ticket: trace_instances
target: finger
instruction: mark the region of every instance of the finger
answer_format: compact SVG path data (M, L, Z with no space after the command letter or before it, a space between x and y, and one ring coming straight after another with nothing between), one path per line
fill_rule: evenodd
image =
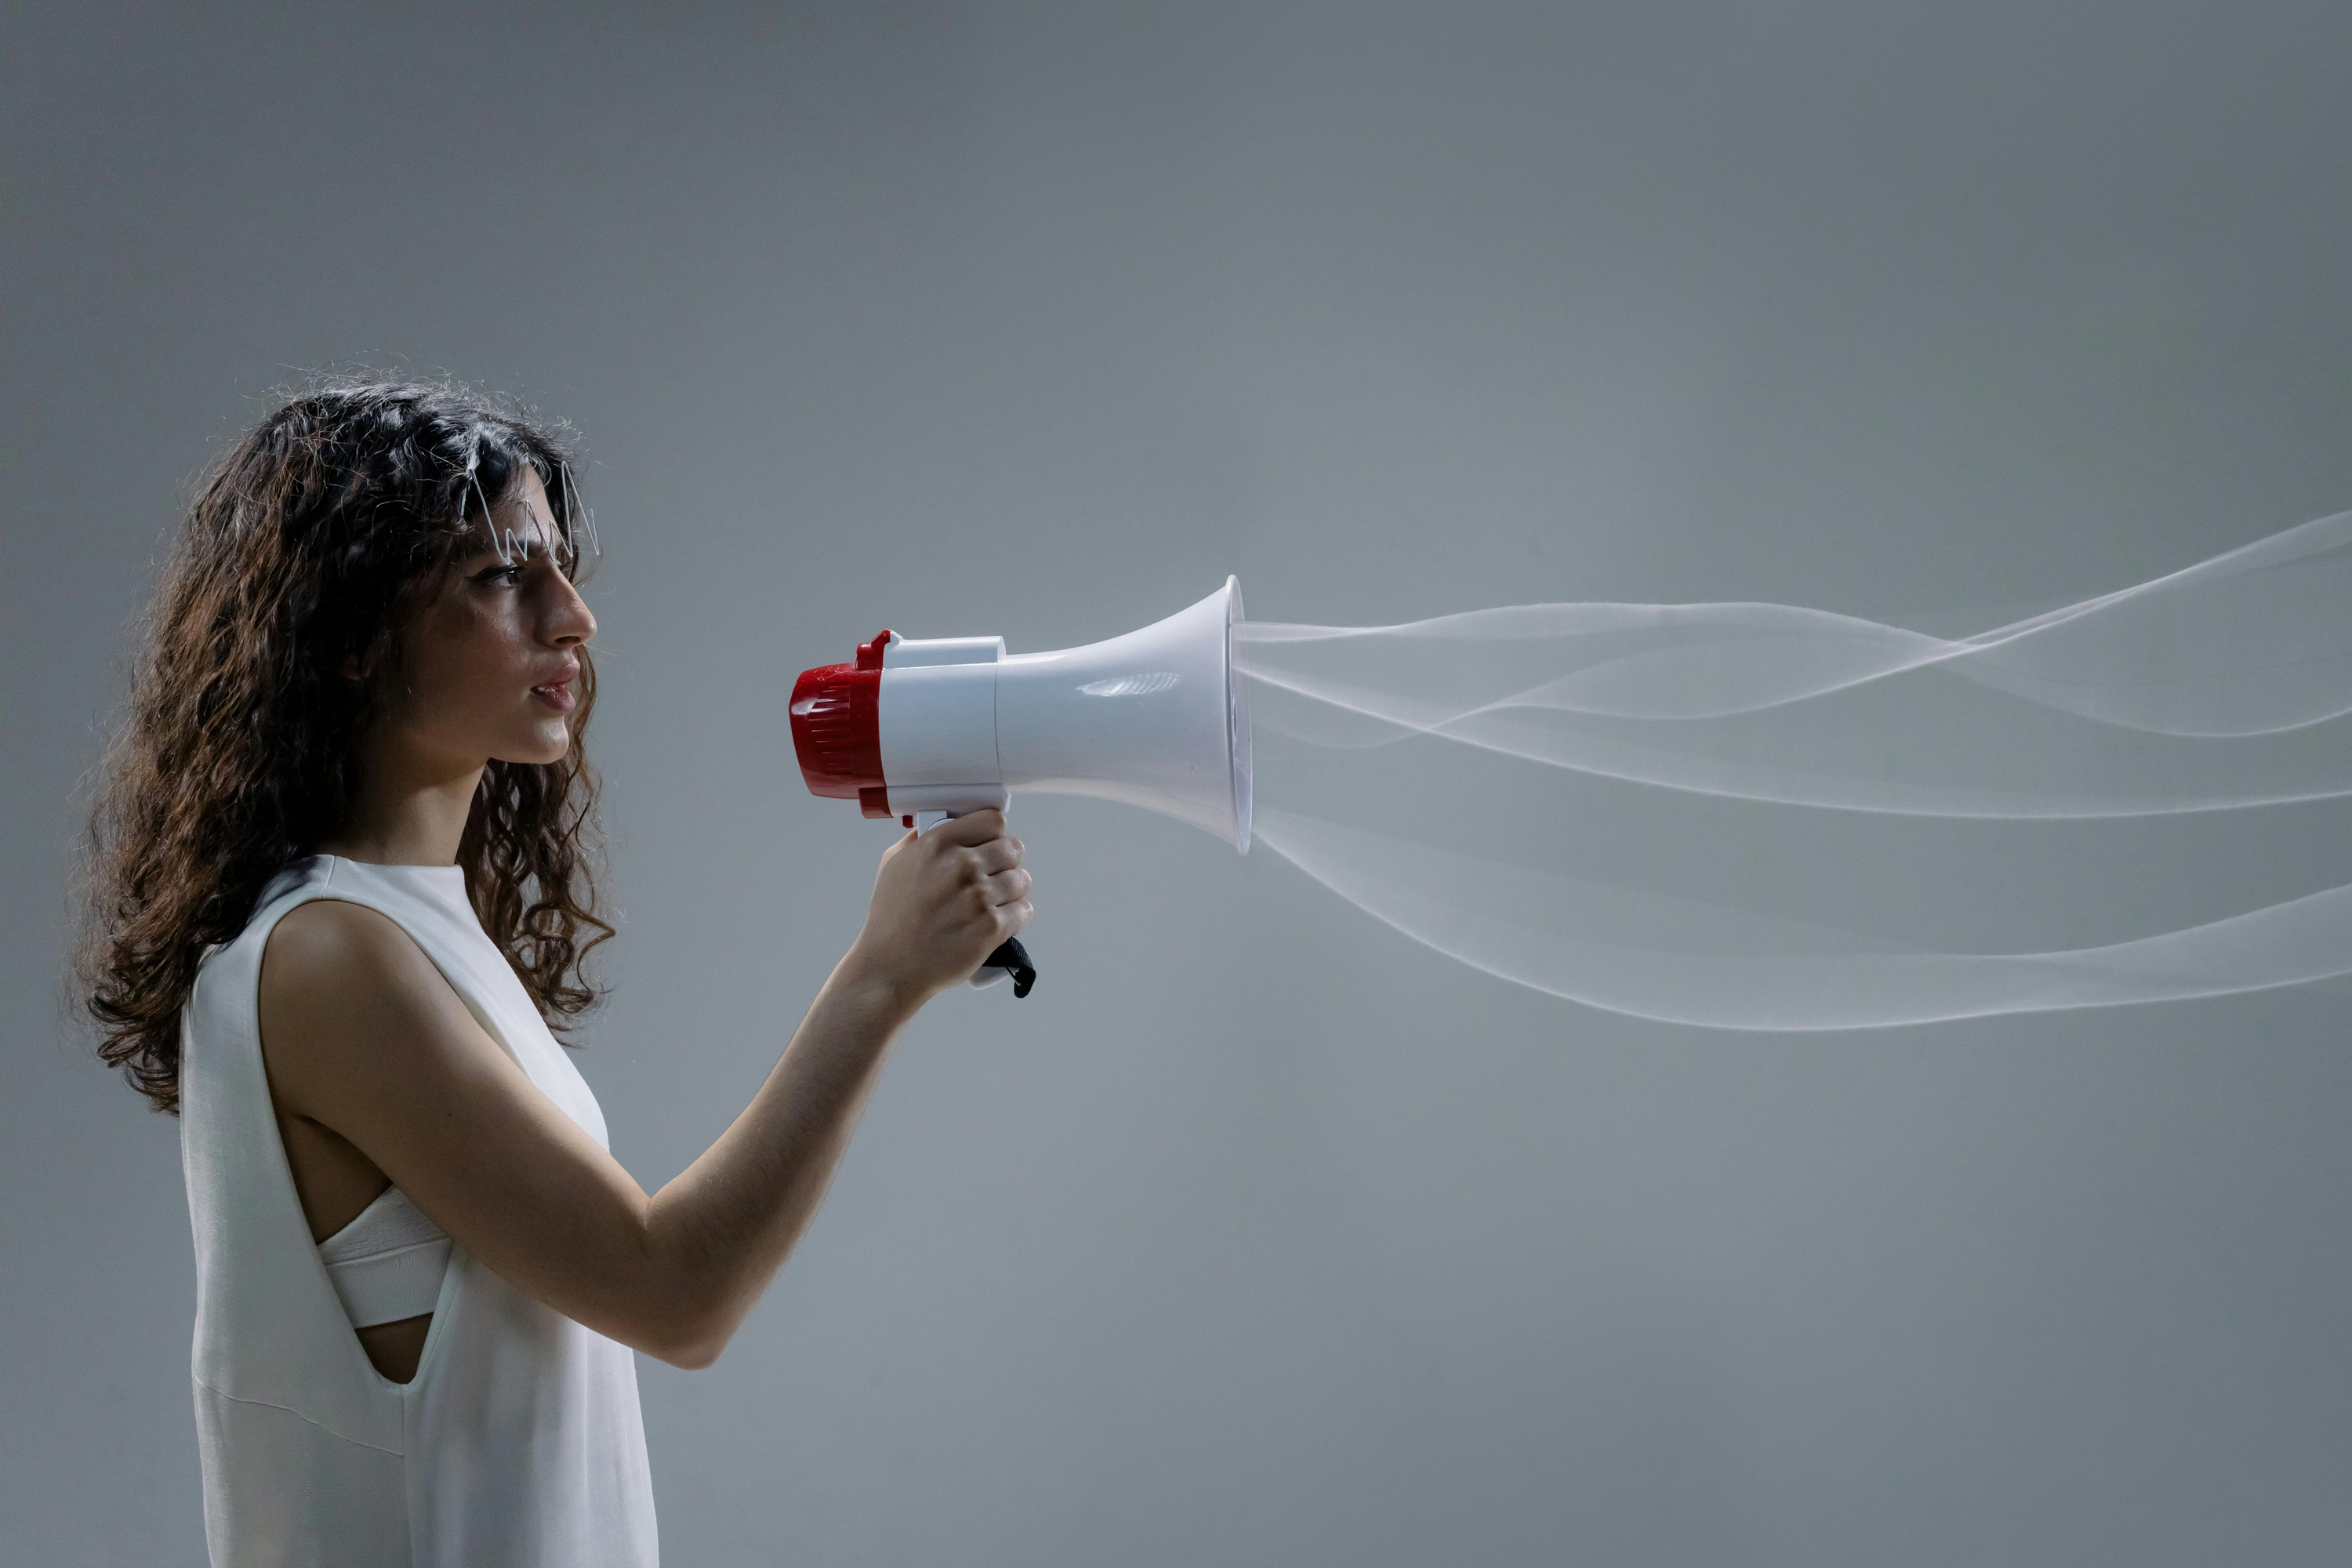
M1025 898L1032 885L1032 877L1024 869L1013 868L993 875L986 879L983 885L992 907L1001 907Z
M943 822L934 826L923 837L940 845L970 847L1003 837L1005 831L1005 816L1000 809L983 808Z
M976 847L969 851L976 866L985 874L992 875L1012 869L1021 865L1023 858L1019 841L1008 837L993 840Z
M998 906L995 911L997 917L1000 940L1018 934L1030 921L1034 915L1034 907L1030 900L1024 899L1012 903Z

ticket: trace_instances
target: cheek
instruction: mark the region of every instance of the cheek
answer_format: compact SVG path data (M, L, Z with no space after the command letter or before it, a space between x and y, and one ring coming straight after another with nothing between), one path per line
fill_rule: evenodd
M530 667L530 650L518 627L481 607L462 604L437 605L410 646L407 662L409 694L417 710L411 717L432 728L498 721L525 694L517 684Z

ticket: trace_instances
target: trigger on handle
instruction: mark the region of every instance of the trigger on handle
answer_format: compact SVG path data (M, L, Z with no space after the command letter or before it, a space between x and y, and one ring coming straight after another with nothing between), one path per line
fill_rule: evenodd
M1036 971L1021 942L1015 937L999 945L982 964L982 969L1001 969L1011 976L1013 983L1013 994L1016 999L1026 997L1036 981Z

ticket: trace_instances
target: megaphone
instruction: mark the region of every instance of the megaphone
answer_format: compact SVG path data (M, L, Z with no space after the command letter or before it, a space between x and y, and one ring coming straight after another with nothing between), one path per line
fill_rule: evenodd
M864 815L921 829L947 816L1008 805L1012 791L1086 795L1124 802L1194 824L1247 852L1251 835L1251 739L1243 686L1233 658L1233 627L1243 613L1236 578L1183 611L1137 631L1075 648L1009 655L1001 636L910 640L887 629L856 648L854 661L809 668L797 677L790 706L791 731L801 772L813 795L858 802ZM972 978L977 986L1013 974L1016 995L1026 995L1035 973L1016 940L1000 947Z

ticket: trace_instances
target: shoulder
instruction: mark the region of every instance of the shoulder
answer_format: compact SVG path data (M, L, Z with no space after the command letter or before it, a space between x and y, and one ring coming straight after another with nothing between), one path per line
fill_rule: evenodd
M339 899L322 898L307 900L280 916L266 938L261 973L263 999L295 1000L318 993L350 1000L355 988L362 991L412 980L417 968L432 969L412 939L394 920L373 909Z
M279 918L265 942L257 999L263 1056L272 1075L302 1099L321 1072L339 1075L367 1062L389 1063L462 1043L471 1018L443 976L398 923L373 909L331 898L303 902Z

